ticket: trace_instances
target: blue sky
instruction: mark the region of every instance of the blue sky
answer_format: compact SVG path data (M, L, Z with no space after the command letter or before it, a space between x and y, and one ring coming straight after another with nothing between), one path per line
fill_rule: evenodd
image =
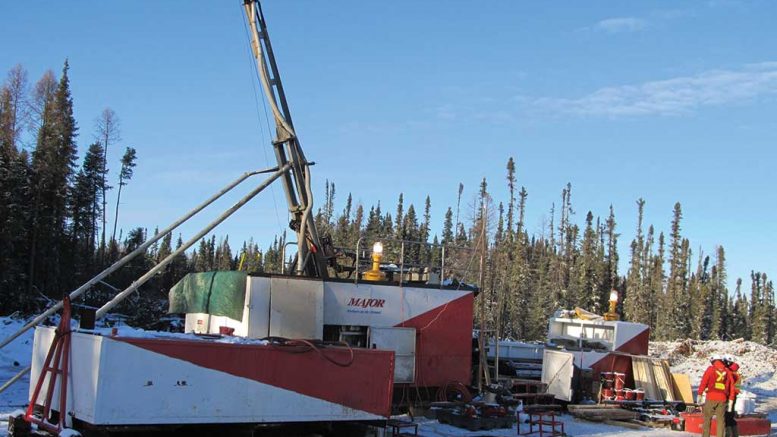
M339 210L349 192L366 207L378 201L393 210L399 191L419 208L428 193L433 201L432 219L439 229L446 207L455 205L458 182L465 184L464 204L470 204L481 178L487 177L496 200L506 199L505 164L509 156L516 158L519 183L529 191L527 219L529 230L539 233L566 182L572 183L575 220L582 224L587 211L606 217L610 203L616 210L624 259L636 225L636 198L646 199L646 221L667 232L674 202L681 201L684 210L683 231L697 252L713 253L716 244L726 247L730 277L747 277L751 269L775 273L777 230L773 186L777 133L777 5L769 1L521 2L444 2L274 1L263 4L297 130L313 168L316 196L321 202L326 178L336 183ZM244 171L272 165L267 121L250 58L240 1L226 2L108 2L1 2L0 73L21 62L34 82L49 68L58 73L68 57L82 150L93 139L93 121L107 105L121 117L123 141L110 151L115 176L122 147L135 146L139 157L135 178L124 191L120 226L162 227ZM282 191L279 185L218 228L235 242L253 235L263 247L287 222ZM232 202L225 201L210 210L211 217ZM193 226L183 228L184 236L194 233Z

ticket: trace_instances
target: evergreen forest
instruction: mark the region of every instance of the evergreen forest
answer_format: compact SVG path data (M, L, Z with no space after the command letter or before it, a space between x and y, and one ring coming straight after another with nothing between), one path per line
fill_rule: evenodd
M441 223L432 223L430 197L419 210L412 204L405 205L400 192L396 206L385 211L381 205L355 205L349 193L341 207L336 207L335 183L327 181L315 218L320 235L331 235L334 246L353 250L359 243L365 251L377 240L421 242L404 246L387 243L386 259L419 266L446 266L441 272L451 282L479 284L477 320L482 311L491 327L497 326L504 337L536 341L545 338L548 317L557 309L577 307L600 314L606 312L611 289L619 292L618 311L622 319L651 325L652 339L747 339L774 346L776 330L773 282L763 272L752 271L749 278L736 278L734 290L729 289L724 247L715 247L710 254L692 251L693 244L683 235L681 203L675 203L669 235L657 232L652 224L643 223L645 200L637 198L634 210L638 225L628 253L617 253L620 232L612 206L605 218L586 212L583 223L576 223L570 183L561 188L559 204L550 205L548 226L539 235L526 230L525 217L529 192L517 182L516 162L509 157L502 173L481 181L474 201L463 200L464 185L459 182L457 203L448 207ZM93 131L84 133L74 117L67 60L58 76L49 70L34 85L21 65L9 71L0 92L0 315L28 315L38 312L136 248L158 231L141 228L117 229L122 190L130 186L137 161L136 150L121 141L119 117L109 107L96 116ZM188 272L239 269L252 273L282 271L286 235L277 235L264 246L250 239L231 248L228 236L211 235L201 240L195 250L182 254L116 309L131 324L152 328L165 319L167 290ZM80 304L98 307L184 243L182 235L167 234L143 254L87 292ZM508 198L496 199L489 194L489 183L507 183ZM120 162L107 163L107 150L123 150ZM77 138L95 138L81 150L77 147Z

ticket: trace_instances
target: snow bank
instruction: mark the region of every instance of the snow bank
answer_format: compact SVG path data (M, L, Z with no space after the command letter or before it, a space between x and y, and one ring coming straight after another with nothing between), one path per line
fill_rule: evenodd
M727 353L733 355L740 366L740 373L743 378L743 388L759 395L773 397L777 395L777 350L768 347L758 343L740 340L728 341L703 341L686 340L671 342L650 342L650 354L656 357L668 359L673 372L689 374L693 386L698 386L704 371L709 365L709 357L714 354L722 354Z

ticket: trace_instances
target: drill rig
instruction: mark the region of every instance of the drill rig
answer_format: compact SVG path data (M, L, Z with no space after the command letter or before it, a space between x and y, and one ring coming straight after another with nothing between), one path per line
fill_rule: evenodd
M64 320L58 328L36 327L31 370L30 406L24 416L13 420L22 436L25 422L55 433L65 428L110 430L156 427L222 425L248 426L310 422L385 422L398 404L443 393L448 385L470 382L474 288L444 281L445 265L436 270L442 275L411 273L403 259L388 276L381 270L381 242L374 245L372 269L351 268L352 277L342 279L331 273L340 271L330 237L318 234L312 215L311 165L303 151L293 123L259 0L245 0L244 6L260 80L275 121L276 135L272 143L277 163L274 168L246 173L70 294L0 344L0 348L62 308L69 319L69 300L75 299L229 191L257 174L271 174L248 194L95 312L97 320L278 178L283 185L291 219L289 225L297 236L297 251L290 274L248 274L244 272L211 272L188 275L170 291L170 312L186 314L185 334L140 331L130 328L99 329L86 325L74 330ZM409 242L394 242L402 255ZM355 251L359 260L361 238ZM442 264L447 259L442 246Z

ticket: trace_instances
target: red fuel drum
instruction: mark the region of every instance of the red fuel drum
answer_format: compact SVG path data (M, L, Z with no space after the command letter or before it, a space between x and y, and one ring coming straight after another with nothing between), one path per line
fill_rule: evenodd
M616 391L619 390L623 390L625 386L625 376L627 376L623 373L615 372L613 373L614 377L614 387Z
M771 423L767 418L756 415L749 415L736 418L739 434L741 436L767 435L770 433ZM685 431L690 433L701 434L703 427L703 417L701 413L679 413L685 419ZM716 421L714 417L711 423L711 434L716 434Z

